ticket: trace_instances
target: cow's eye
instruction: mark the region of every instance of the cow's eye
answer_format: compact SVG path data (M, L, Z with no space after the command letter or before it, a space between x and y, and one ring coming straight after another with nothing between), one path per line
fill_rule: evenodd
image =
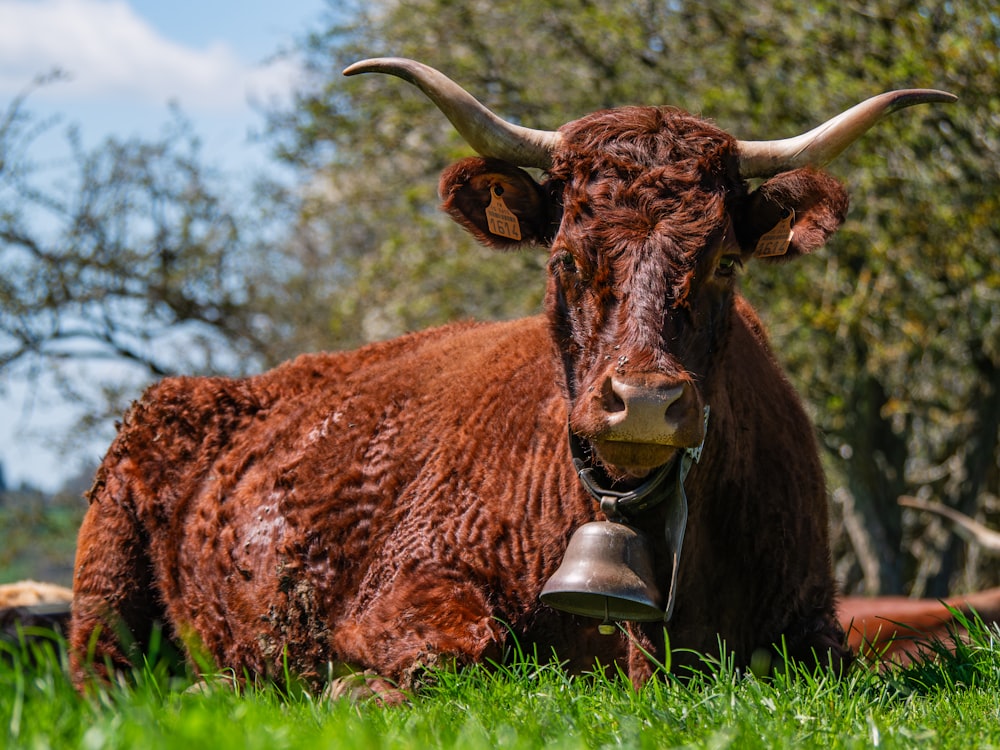
M558 271L566 273L575 273L577 269L576 261L570 252L561 252L554 256L550 262L550 266L553 271Z
M716 271L716 276L727 277L734 275L743 265L740 256L735 254L723 255L719 260Z

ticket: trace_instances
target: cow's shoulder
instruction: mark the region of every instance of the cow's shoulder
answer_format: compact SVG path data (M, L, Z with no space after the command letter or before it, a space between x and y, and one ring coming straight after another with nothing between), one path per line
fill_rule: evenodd
M712 376L711 392L708 399L712 409L710 420L718 434L725 435L725 469L740 478L743 485L759 487L764 495L777 493L774 476L783 476L782 486L795 505L800 502L810 504L825 498L824 481L819 461L815 428L799 395L784 372L758 315L746 300L737 295L725 355L717 364ZM754 495L752 504L760 500Z
M515 320L496 322L465 321L419 331L388 340L372 343L353 350L303 354L253 379L255 386L264 392L285 394L290 390L303 391L325 381L359 380L372 377L385 370L406 373L406 368L417 371L428 369L468 370L494 363L505 357L504 353L535 352L541 346L547 346L547 334L543 316L534 316Z
M145 503L161 507L173 498L197 495L205 477L220 470L217 461L228 455L227 463L245 464L254 455L300 454L316 435L332 434L323 450L343 452L345 459L380 431L402 429L403 420L435 421L434 431L454 430L459 416L469 414L468 404L498 399L549 399L558 391L543 317L536 317L493 323L458 323L368 345L353 351L304 354L262 374L243 378L207 377L168 377L149 387L127 412L99 471L91 497L98 497L109 475L132 476L151 491ZM138 498L122 498L121 502L136 503Z

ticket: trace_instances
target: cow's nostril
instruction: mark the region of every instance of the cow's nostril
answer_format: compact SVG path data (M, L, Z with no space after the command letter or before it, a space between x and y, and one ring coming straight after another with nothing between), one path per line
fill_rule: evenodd
M666 403L665 413L665 417L668 422L679 422L686 418L691 408L691 392L689 388L683 388L675 398Z
M615 413L626 411L626 403L623 397L616 390L617 381L609 376L604 382L601 397L602 407L605 412L610 414Z
M634 406L645 411L657 412L659 417L669 417L671 410L683 412L687 407L685 395L688 389L686 385L673 382L660 384L630 383L610 377L609 395L605 397L606 403L614 402L618 404L617 408L607 411L627 411Z

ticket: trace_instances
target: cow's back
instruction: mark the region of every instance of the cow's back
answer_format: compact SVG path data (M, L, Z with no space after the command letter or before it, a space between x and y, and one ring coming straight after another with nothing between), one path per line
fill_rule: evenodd
M165 603L166 620L190 635L221 664L244 664L263 674L280 671L284 652L294 659L293 670L307 675L337 656L337 641L404 576L413 579L406 591L432 590L444 570L479 587L516 627L531 615L544 574L556 567L568 532L593 512L577 486L568 461L551 461L565 451L566 414L542 318L531 318L507 323L453 325L344 353L304 355L261 376L245 379L175 378L153 386L131 410L99 473L90 514L99 516L108 494L135 515L148 542L158 599ZM87 566L87 541L82 534L80 562Z

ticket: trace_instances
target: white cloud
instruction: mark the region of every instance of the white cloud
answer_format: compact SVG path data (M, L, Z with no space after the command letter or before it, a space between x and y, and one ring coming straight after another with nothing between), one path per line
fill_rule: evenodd
M0 0L0 96L10 96L23 90L34 77L57 67L71 74L70 82L47 88L37 95L57 95L63 98L139 101L159 105L176 98L186 110L222 113L244 108L249 97L267 98L289 92L296 76L296 66L288 60L266 65L241 60L227 44L218 41L198 50L163 37L123 0Z

